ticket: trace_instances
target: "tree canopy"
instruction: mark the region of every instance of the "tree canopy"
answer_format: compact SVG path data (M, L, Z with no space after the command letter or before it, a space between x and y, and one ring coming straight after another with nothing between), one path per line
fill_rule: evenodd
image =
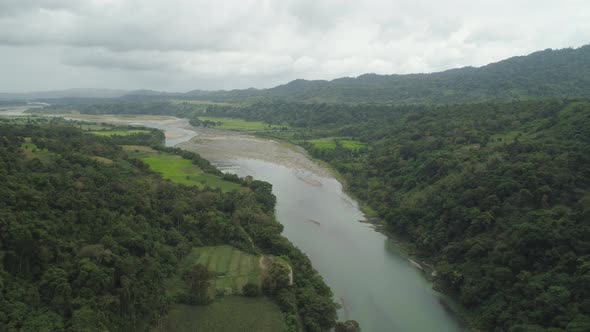
M241 184L243 189L225 193L217 189L178 185L163 179L139 160L131 158L119 145L123 139L127 145L132 138L95 136L58 119L11 123L0 119L0 246L0 331L19 330L26 331L143 330L167 312L170 304L179 300L166 296L164 280L176 272L178 263L194 246L228 244L248 252L282 255L288 259L300 281L282 293L292 301L290 306L281 306L293 329L324 330L335 325L336 314L331 292L305 256L280 234L282 227L274 218L274 198L270 185L255 180L233 179ZM197 266L184 277L196 299L203 299L208 272ZM196 154L166 148L169 153L177 153L200 164L206 172L219 172ZM302 315L307 306L323 308L324 317ZM305 296L308 291L317 297Z

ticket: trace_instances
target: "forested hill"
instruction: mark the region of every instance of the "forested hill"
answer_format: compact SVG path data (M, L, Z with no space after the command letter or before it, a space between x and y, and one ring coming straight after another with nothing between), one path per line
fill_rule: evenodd
M138 152L149 148L144 146L146 133L110 137L93 135L55 119L39 124L0 119L0 331L145 331L166 314L174 303L205 303L210 301L211 276L197 265L184 267L180 264L193 250L205 246L226 244L254 255L267 254L279 256L292 267L295 283L279 282L273 279L273 265L263 283L265 292L278 304L291 331L304 329L313 331L326 330L334 326L336 314L331 292L303 254L281 235L282 227L274 218L274 197L270 184L257 180L232 178L242 188L228 192L205 187L181 185L167 181L118 144L130 144ZM205 172L221 173L194 153L154 145L153 148L187 158ZM168 285L180 277L188 285ZM164 137L157 131L156 142Z
M284 85L264 90L254 89L210 92L202 91L191 91L183 97L215 101L239 101L273 99L303 102L348 103L387 103L391 104L418 103L456 103L500 100L504 101L545 97L590 97L590 44L576 49L546 50L533 53L527 56L515 57L478 68L468 67L430 74L386 75L367 74L354 78L341 78L330 81L318 81L296 80Z
M518 56L480 67L467 67L426 74L388 75L366 74L354 78L348 77L335 79L331 81L298 79L277 87L266 89L246 89L211 91L196 90L183 93L174 93L146 90L127 91L92 89L79 89L22 94L0 94L0 100L34 100L45 101L51 104L81 104L128 101L141 102L160 100L202 100L200 101L247 103L268 101L341 104L451 104L491 101L510 101L545 98L590 98L590 44L576 49L571 48L556 50L549 49L536 52L526 56Z
M408 241L415 254L431 262L437 271L434 281L437 288L463 304L469 322L482 331L590 331L590 102L585 100L544 100L518 102L431 106L419 105L401 106L301 104L258 104L247 107L210 107L207 116L235 117L288 125L289 130L269 131L264 134L301 144L314 156L328 162L338 170L355 196L373 208L384 221L386 229Z

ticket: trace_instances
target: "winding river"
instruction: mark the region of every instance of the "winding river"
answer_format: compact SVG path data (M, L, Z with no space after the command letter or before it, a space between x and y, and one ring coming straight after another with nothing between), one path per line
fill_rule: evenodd
M276 214L278 219L284 226L284 235L309 256L314 266L333 290L335 300L343 306L338 312L340 319L354 319L358 321L363 331L451 332L464 330L452 315L445 309L443 297L434 291L417 267L397 250L395 245L382 234L374 230L372 225L361 222L365 219L356 202L344 192L342 186L332 175L330 170L310 160L300 148L287 144L231 132L191 127L185 119L155 116L130 117L108 116L75 116L76 119L147 126L164 130L167 138L166 144L197 152L225 171L244 176L248 175L272 183L277 200Z

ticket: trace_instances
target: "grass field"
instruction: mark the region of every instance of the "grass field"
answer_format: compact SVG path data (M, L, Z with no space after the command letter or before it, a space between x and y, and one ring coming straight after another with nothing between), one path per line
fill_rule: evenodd
M136 134L143 133L149 133L149 131L147 130L140 130L134 129L132 130L119 129L115 130L94 131L92 131L88 132L90 133L99 136L112 136L116 135L123 136Z
M205 105L205 106L209 105L228 106L234 106L235 104L227 102L216 102L212 101L194 100L172 100L173 103L180 104L187 103L197 105Z
M217 276L215 279L215 288L220 290L229 289L235 294L240 292L243 286L249 282L260 284L259 276L260 274L260 268L259 264L260 256L250 254L239 250L227 245L222 246L202 247L194 248L190 254L182 261L181 266L187 267L196 264L201 264L207 267L209 271L214 272Z
M104 164L107 165L111 165L113 164L113 160L107 158L96 156L91 156L90 158L94 160Z
M246 283L251 282L260 285L260 256L250 254L239 250L228 245L223 245L219 246L196 247L180 262L179 271L176 275L166 280L165 285L167 294L172 297L186 292L184 283L181 279L182 271L189 270L194 264L201 264L207 267L208 270L215 275L214 281L210 290L210 296L213 297L224 294L239 294Z
M287 327L284 321L283 316L278 306L269 299L265 297L250 298L238 296L229 296L215 300L212 304L203 306L173 305L168 314L153 331L160 332L176 331L181 332L242 332L246 331L267 332L280 332L287 331Z
M130 152L131 156L141 159L144 162L153 170L161 174L163 178L168 179L176 183L187 185L194 185L200 187L207 185L214 188L220 188L222 191L227 192L239 189L240 185L232 182L224 181L221 177L203 172L199 167L193 164L191 160L184 159L179 156L157 151L150 148L133 146L124 146L125 149Z
M51 152L50 152L46 149L39 149L35 144L31 142L31 138L26 137L28 138L25 138L25 143L21 144L21 148L26 159L30 159L37 158L40 160L44 160L50 157L51 156Z
M240 131L259 131L272 130L279 129L283 127L287 127L287 125L283 126L273 125L258 121L248 121L240 119L233 118L215 117L207 117L199 116L198 119L202 121L210 121L214 122L219 123L215 128L227 130Z
M121 146L125 151L133 153L157 153L159 152L151 147L142 145L121 145Z
M367 146L359 141L345 138L333 137L327 137L323 138L310 140L308 142L312 144L319 149L336 149L336 141L339 141L343 148L353 150L361 149Z

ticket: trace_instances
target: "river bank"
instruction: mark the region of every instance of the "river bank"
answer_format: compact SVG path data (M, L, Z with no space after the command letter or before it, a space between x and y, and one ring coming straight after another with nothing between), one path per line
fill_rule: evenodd
M391 245L392 250L407 260L428 282L433 283L436 273L436 268L435 264L426 258L419 255L411 241L402 237L390 231L375 210L366 202L356 196L350 189L344 176L337 170L335 166L326 161L315 158L302 146L290 140L264 133L255 133L255 136L264 139L271 139L295 147L304 153L307 157L323 167L329 169L331 173L342 185L343 191L358 203L358 208L364 213L364 219L358 221L374 225L374 230L386 236L388 241ZM443 294L440 300L442 305L459 323L463 328L468 329L469 323L466 309L452 299ZM433 287L435 291L440 292Z
M260 137L242 133L205 128L197 128L199 135L188 142L182 143L179 147L200 153L204 157L238 173L234 165L223 164L223 160L228 161L236 158L255 159L278 164L288 168L296 168L298 173L304 171L309 172L307 178L302 178L299 174L295 176L307 186L313 187L324 186L322 180L315 179L313 173L319 171L325 176L331 176L347 199L341 200L347 202L355 209L360 210L360 204L346 192L344 178L328 163L314 159L300 146L274 138ZM405 260L404 267L410 269L412 274L426 282L425 286L433 292L430 282L433 270L430 264L421 260L417 262L409 243L402 241L398 238L390 238L380 220L367 218L366 214L359 211L360 218L345 218L374 232L381 235L387 251L393 252L400 258ZM285 226L285 235L304 250L310 257L322 275L326 276L327 283L335 290L335 298L340 300L343 307L341 319L356 319L354 307L359 302L353 301L347 296L339 296L340 291L329 278L330 274L322 270L322 264L318 264L316 257L307 245L296 242L300 236L290 230L291 224L285 224L286 218L279 214L278 218ZM441 306L453 319L457 319L457 326L463 326L457 313L456 306L445 296L437 295L437 305ZM253 176L273 183L273 189L279 199L278 210L282 209L280 187L276 186L279 180L262 172ZM320 218L301 217L299 221L306 224L309 229L320 229L328 225ZM240 176L248 174L248 162L237 167L242 168ZM283 149L287 149L299 156L294 161ZM371 330L372 325L361 324L364 329ZM294 227L304 227L295 220ZM274 152L276 148L282 149L278 155Z

